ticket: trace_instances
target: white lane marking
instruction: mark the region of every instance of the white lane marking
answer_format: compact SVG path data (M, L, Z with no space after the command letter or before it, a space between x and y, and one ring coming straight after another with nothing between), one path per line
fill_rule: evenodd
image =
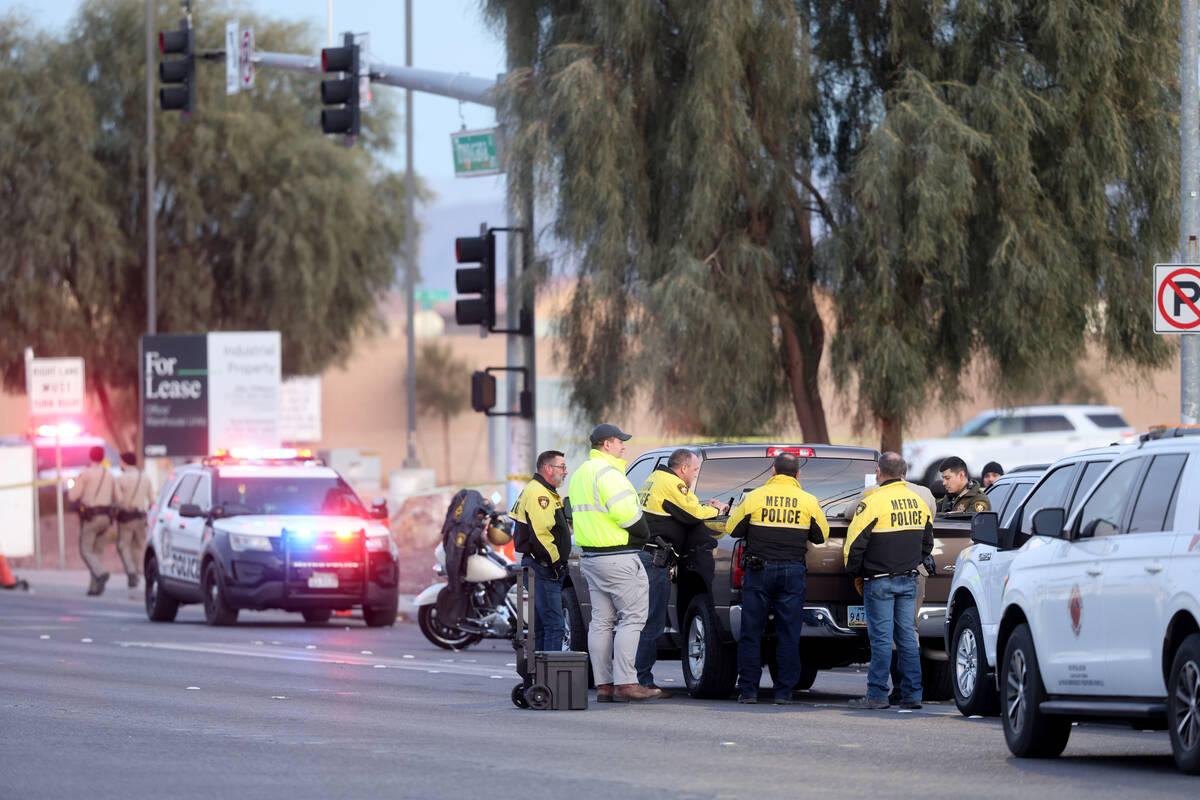
M85 643L92 643L94 639L88 638L81 638L80 642Z
M381 658L377 656L365 658L357 654L331 651L319 652L286 648L266 650L249 645L233 644L201 644L166 642L130 641L116 641L119 646L206 654L321 663L342 664L353 666L415 670L425 672L437 671L470 676L487 677L494 673L494 666L461 664L447 665L439 661L423 661L411 656L405 656L408 660Z
M42 640L48 640L51 638L50 635L43 634L38 637Z
M196 686L189 686L185 689L191 691L196 691L200 690L200 687Z

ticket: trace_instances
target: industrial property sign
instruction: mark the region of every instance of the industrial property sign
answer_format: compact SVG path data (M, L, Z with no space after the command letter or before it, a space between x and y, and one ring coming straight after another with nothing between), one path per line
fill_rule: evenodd
M276 447L280 446L279 421L281 369L281 342L279 332L231 332L190 335L142 336L139 358L141 377L143 445L145 457L203 456L222 448L255 446Z
M451 134L452 149L454 161L455 177L463 177L500 174L503 170L500 158L500 151L497 141L497 128L469 131L461 131Z
M27 380L31 417L53 417L82 414L84 410L85 378L83 358L33 358L27 362L29 372Z
M1154 333L1177 333L1200 332L1200 265L1166 264L1155 264Z

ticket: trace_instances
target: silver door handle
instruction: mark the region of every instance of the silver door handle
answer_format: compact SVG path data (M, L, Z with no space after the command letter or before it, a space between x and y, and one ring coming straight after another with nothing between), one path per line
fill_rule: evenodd
M1099 576L1102 572L1102 567L1091 567L1086 569L1087 575L1094 577Z
M1151 574L1156 574L1162 571L1163 565L1158 562L1154 562L1156 563L1149 564L1144 567L1147 572Z

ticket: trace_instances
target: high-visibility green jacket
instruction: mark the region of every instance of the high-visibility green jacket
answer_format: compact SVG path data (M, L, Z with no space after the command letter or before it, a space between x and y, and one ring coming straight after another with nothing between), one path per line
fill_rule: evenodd
M634 487L625 476L625 461L592 449L586 462L575 471L569 482L568 494L571 505L575 541L584 552L612 552L641 550L647 539L647 529Z

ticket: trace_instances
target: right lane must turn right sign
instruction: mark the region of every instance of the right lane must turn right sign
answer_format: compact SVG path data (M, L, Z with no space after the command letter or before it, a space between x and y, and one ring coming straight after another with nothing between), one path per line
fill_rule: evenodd
M1155 264L1154 332L1162 334L1200 332L1200 265L1168 264Z

